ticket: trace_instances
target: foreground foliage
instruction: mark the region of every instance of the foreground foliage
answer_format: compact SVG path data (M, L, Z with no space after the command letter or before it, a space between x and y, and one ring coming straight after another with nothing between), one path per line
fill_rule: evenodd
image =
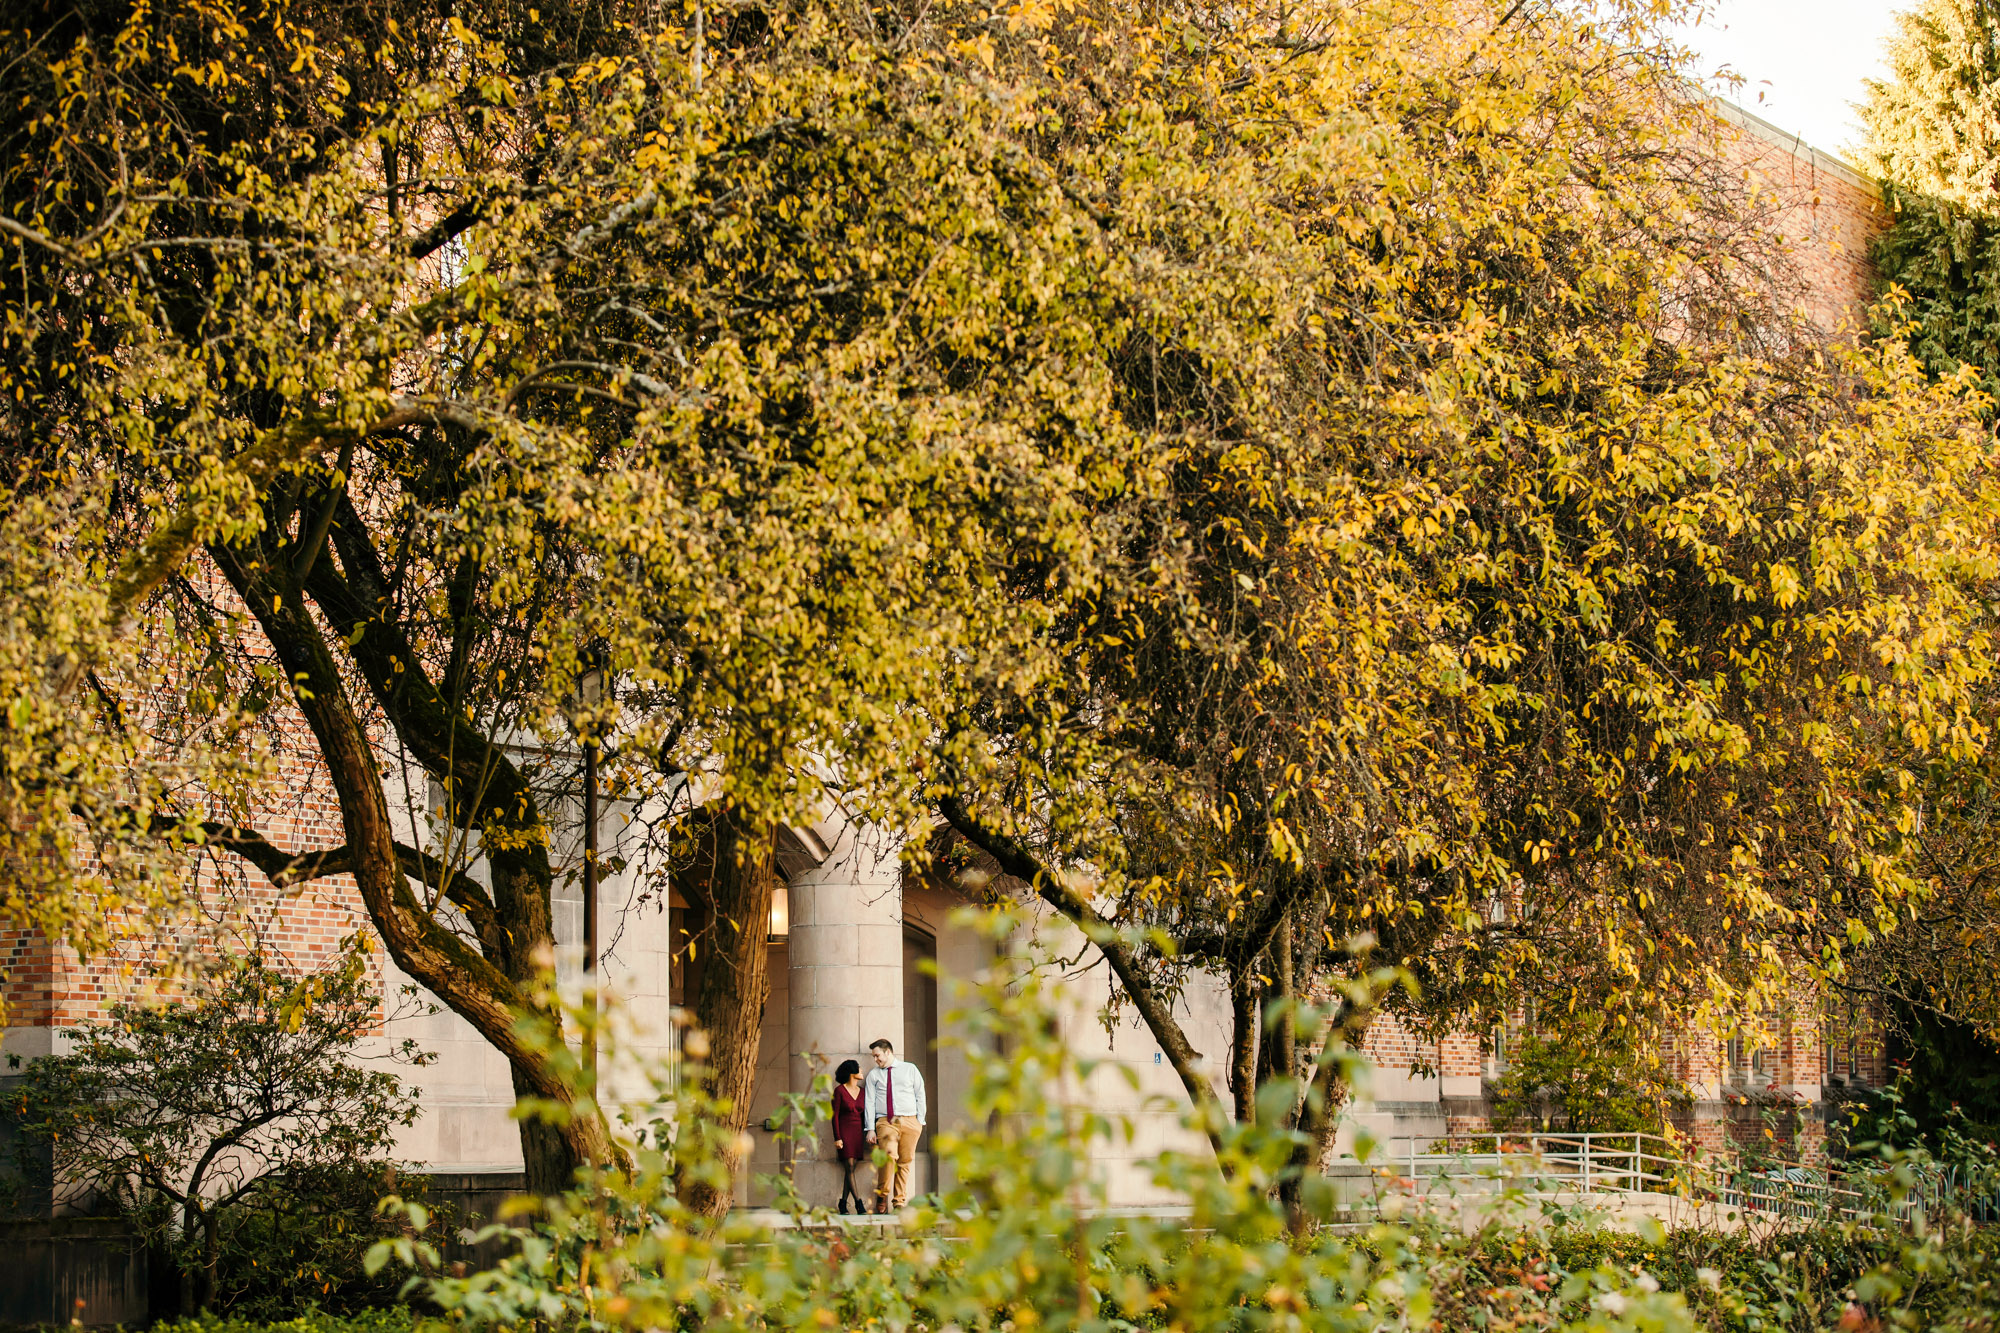
M427 1323L425 1317L405 1306L390 1306L385 1308L341 1314L316 1311L288 1318L245 1318L208 1315L160 1322L151 1326L166 1333L415 1333Z
M1411 1266L1430 1299L1411 1311L1368 1291L1359 1294L1362 1308L1321 1315L1311 1303L1347 1287L1322 1279L1295 1295L1256 1253L1235 1256L1250 1272L1225 1284L1234 1300L1225 1310L1209 1306L1206 1326L1181 1323L1159 1307L1126 1319L1112 1307L1099 1307L1099 1318L1078 1320L1069 1301L1032 1319L1014 1307L1015 1326L1118 1330L1163 1329L1426 1329L1449 1333L1465 1330L1625 1329L1664 1333L1854 1333L1925 1329L1980 1333L1994 1329L2000 1250L1990 1232L1955 1231L1918 1238L1873 1228L1827 1228L1762 1237L1686 1228L1646 1236L1562 1221L1544 1228L1491 1227L1467 1237L1434 1230L1384 1229L1350 1241L1363 1267L1393 1278L1384 1262ZM767 1318L751 1325L763 1330L842 1328L928 1333L951 1327L935 1321L922 1288L892 1300L881 1290L920 1275L877 1239L832 1233L796 1241L800 1257L834 1270L824 1290L840 1295L789 1322ZM169 1333L448 1333L467 1321L405 1306L344 1315L316 1313L277 1322L207 1317L158 1325ZM1345 1277L1345 1251L1328 1245L1307 1258L1301 1273L1328 1262ZM1133 1272L1126 1290L1152 1289L1161 1272ZM1089 1271L1108 1288L1117 1276L1093 1261ZM614 1314L595 1326L625 1327ZM742 1319L713 1327L744 1327Z
M1328 1177L1301 1180L1303 1206L1324 1224L1300 1234L1273 1189L1292 1169L1298 1131L1252 1123L1224 1131L1224 1173L1199 1154L1164 1153L1154 1168L1165 1197L1187 1205L1186 1217L1105 1215L1093 1157L1132 1128L1093 1109L1089 1087L1117 1071L1076 1063L1054 1037L1049 979L1017 971L979 992L961 1019L973 1033L971 1123L989 1128L939 1138L950 1185L909 1208L897 1230L850 1225L802 1203L782 1177L768 1182L794 1225L774 1230L738 1214L715 1227L676 1196L675 1178L728 1171L713 1149L714 1121L682 1103L629 1141L636 1174L605 1177L546 1204L546 1222L490 1229L520 1249L485 1272L443 1278L420 1235L378 1244L372 1262L419 1269L410 1289L466 1328L1015 1330L1440 1329L1732 1330L1991 1327L1997 1254L1990 1234L1960 1227L1854 1225L1778 1233L1610 1233L1518 1198L1501 1219L1465 1232L1408 1202L1390 1176L1378 1219L1348 1227ZM814 1094L791 1105L795 1128L806 1134L825 1099ZM699 1070L686 1070L659 1090L699 1099ZM422 1232L422 1209L406 1210Z

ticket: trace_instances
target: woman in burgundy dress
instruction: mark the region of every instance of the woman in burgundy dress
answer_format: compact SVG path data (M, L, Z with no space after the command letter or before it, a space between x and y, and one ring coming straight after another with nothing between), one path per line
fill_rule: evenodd
M859 1062L851 1059L841 1063L836 1072L832 1103L833 1134L837 1156L843 1168L843 1189L838 1208L841 1213L865 1211L853 1180L854 1165L869 1155L863 1111L863 1078ZM855 1205L850 1211L849 1200Z

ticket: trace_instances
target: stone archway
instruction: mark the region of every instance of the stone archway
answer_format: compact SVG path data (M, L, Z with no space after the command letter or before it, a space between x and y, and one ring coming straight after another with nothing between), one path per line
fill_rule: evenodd
M938 1012L937 941L934 935L905 917L903 928L903 1007L902 1056L920 1068L927 1092L929 1122L920 1143L913 1193L924 1193L937 1188L938 1177L934 1138L941 1122L940 1087L938 1069L939 1016Z

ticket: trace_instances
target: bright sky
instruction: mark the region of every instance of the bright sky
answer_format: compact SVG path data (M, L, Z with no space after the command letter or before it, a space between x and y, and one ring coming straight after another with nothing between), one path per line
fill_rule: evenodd
M1704 17L1698 25L1683 30L1683 40L1701 54L1696 73L1710 75L1725 65L1746 79L1732 94L1722 87L1717 90L1779 128L1799 134L1813 147L1840 154L1859 138L1860 129L1851 104L1862 99L1864 78L1887 76L1880 54L1895 11L1907 8L1910 0L1706 0Z

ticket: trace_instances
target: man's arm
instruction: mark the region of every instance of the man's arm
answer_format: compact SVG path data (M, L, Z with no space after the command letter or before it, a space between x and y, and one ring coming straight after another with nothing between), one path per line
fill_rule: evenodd
M865 1140L873 1143L874 1137L873 1127L879 1117L880 1099L878 1092L878 1077L885 1071L871 1070L865 1078L863 1099L864 1123Z
M914 1088L914 1097L915 1115L919 1122L920 1126L927 1125L927 1090L921 1069L912 1062L908 1064L910 1080Z

